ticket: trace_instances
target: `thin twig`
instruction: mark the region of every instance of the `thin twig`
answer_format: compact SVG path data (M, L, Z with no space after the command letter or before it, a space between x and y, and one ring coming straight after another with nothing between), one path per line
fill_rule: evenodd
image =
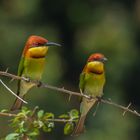
M74 122L76 120L66 119L46 119L47 121L60 122L65 122L63 123L68 122Z
M128 112L133 114L139 117L140 117L140 112L139 114L136 110L132 110L127 107L125 107L116 103L114 103L114 102L102 99L101 98L101 102L107 104L114 106Z
M46 121L55 122L65 122L63 123L67 122L71 122L75 120L67 119L63 119L55 118L57 119L53 118L55 119L46 119ZM0 112L0 116L14 117L17 117L18 115L19 114L14 114L10 113ZM37 109L37 108L36 107L36 109ZM32 117L32 116L31 115L31 117Z
M74 92L69 90L63 89L65 88L60 88L50 85L43 83L40 81L35 81L28 78L17 76L13 74L11 74L7 72L0 71L0 75L6 76L14 79L21 80L28 82L34 83L36 86L43 88L47 88L52 90L59 91L59 92L71 95L83 97L89 99L91 99L91 97L80 93L78 92ZM139 113L135 110L130 109L128 106L126 107L113 102L110 100L100 99L96 98L99 99L97 100L105 104L108 104L116 107L119 108L125 112L125 113L128 112L137 116L140 117L140 113Z
M130 102L127 107L128 110L131 105L131 102ZM127 110L126 109L123 113L123 116L126 114Z
M28 103L20 97L11 90L0 78L0 83L11 93L20 100L26 104Z
M23 80L28 82L30 80L27 78L18 76L7 72L1 71L0 70L0 75L1 75L12 78L18 80Z
M32 112L31 118L33 118L34 117L36 112L39 108L37 105L36 108L35 106Z
M16 117L18 115L16 114L7 113L3 112L0 112L0 116L4 116L11 117Z
M95 117L99 108L100 102L97 102L97 107L96 105L95 112L93 114L94 118Z

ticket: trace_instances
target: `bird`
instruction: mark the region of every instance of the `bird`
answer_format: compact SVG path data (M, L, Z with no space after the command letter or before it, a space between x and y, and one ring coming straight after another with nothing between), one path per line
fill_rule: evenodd
M99 53L94 53L90 55L84 68L81 74L80 75L79 86L81 94L91 97L93 98L89 99L88 99L84 97L83 96L80 105L80 116L75 128L72 135L78 135L84 132L84 125L86 117L91 108L95 105L97 101L97 97L101 98L103 94L103 90L105 82L105 76L104 63L107 59L103 54Z
M48 40L40 36L35 35L31 35L27 40L27 41L23 50L21 58L19 63L18 70L18 76L26 77L27 78L31 78L29 79L38 81L41 80L42 75L44 70L45 62L46 61L45 56L47 55L49 46L61 46L60 44L48 41ZM19 80L17 86L17 94L20 98L24 99L24 98L26 94L31 88L35 86L35 84L30 82L22 81L24 80ZM11 111L17 110L21 109L22 105L23 102L17 98L16 99L11 109Z

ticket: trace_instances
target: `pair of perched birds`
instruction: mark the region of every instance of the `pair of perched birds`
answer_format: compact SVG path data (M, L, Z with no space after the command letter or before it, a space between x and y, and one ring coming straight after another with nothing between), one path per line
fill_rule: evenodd
M43 72L44 70L45 61L45 57L48 51L49 46L60 46L62 45L52 42L50 42L46 39L42 37L38 36L30 36L27 41L21 57L20 63L18 69L18 76L28 77L31 79L36 80L40 80ZM81 93L92 97L101 97L103 94L103 89L105 81L104 64L104 63L107 59L105 58L103 54L97 53L91 55L88 59L86 64L81 74L80 75L80 79L79 86ZM81 115L74 131L73 134L76 135L83 132L85 119L87 114L92 107L97 101L97 99L96 98L88 99L83 97L81 103L80 107L80 111ZM34 85L35 86L33 83L20 80L19 82L18 80L18 88L17 95L23 99L26 94L30 88L31 89ZM22 105L22 101L17 98L14 103L11 109L11 110L15 110L20 109Z

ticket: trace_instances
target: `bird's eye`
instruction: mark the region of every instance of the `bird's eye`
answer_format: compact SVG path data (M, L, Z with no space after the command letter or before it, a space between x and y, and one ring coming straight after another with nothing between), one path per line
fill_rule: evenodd
M42 44L41 43L37 43L37 46L42 46Z
M33 46L42 46L42 44L40 43L33 43L32 47Z

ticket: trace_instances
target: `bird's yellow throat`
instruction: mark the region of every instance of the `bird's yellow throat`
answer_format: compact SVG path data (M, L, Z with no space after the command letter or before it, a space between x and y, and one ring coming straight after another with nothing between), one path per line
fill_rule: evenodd
M96 61L91 61L93 62L88 62L87 65L87 71L90 72L94 73L101 74L104 72L104 64L102 62Z
M42 58L46 56L48 49L48 47L46 46L41 46L37 47L29 48L29 49L26 54L26 57L31 58Z

